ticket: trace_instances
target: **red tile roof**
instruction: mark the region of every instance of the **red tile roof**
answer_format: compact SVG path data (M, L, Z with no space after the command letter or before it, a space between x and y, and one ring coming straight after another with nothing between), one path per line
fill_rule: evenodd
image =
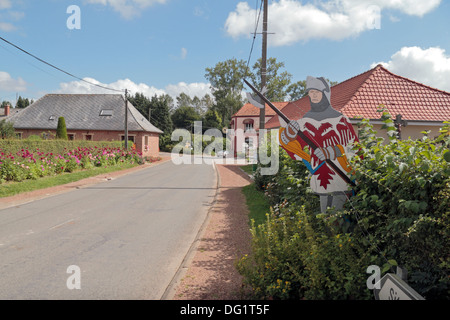
M403 77L394 74L379 64L374 68L338 84L331 88L331 105L336 109L350 118L356 118L379 119L381 115L377 110L381 104L385 105L394 118L397 114L402 114L402 119L412 121L443 121L450 120L450 93L436 89ZM298 119L310 110L310 106L308 96L295 101L291 102L281 109L289 119ZM265 128L275 128L280 126L278 117L274 117L266 123Z
M252 104L251 103L247 103L237 112L232 116L235 117L240 117L251 116L249 117L259 116L260 113L260 109ZM267 116L271 116L275 115L275 113L266 103L265 110L265 115ZM289 103L290 102L275 102L271 103L274 104L277 108L281 109Z

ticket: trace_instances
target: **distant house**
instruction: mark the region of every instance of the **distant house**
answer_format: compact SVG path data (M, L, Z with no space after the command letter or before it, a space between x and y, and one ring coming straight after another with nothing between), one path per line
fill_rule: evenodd
M369 119L379 136L386 137L386 133L381 129L382 123L380 119L381 115L378 111L380 105L384 105L390 113L393 119L400 115L402 120L406 120L406 126L401 127L401 139L417 139L423 136L422 131L430 131L429 136L432 138L438 135L444 121L450 120L450 93L430 87L404 77L399 76L389 71L381 65L377 65L376 67L331 87L331 104L335 109L348 117L355 128L356 133L358 129L356 125L362 118ZM259 108L247 102L233 117L231 123L231 129L243 129L246 134L244 145L251 140L253 145L257 145L259 126ZM304 97L299 100L273 104L290 119L301 119L310 109L309 97ZM275 129L280 127L279 117L266 105L266 116L265 129ZM233 149L235 154L242 151L242 143L238 142L238 136L232 138Z
M10 116L11 111L11 107L8 103L5 107L1 108L0 109L0 120L6 119L5 118Z
M450 120L450 93L427 86L404 77L399 76L389 71L380 64L372 69L331 87L331 105L349 118L356 128L356 124L361 117L369 119L375 130L383 136L380 119L381 115L377 110L380 105L385 105L393 118L401 114L401 119L406 121L407 125L401 128L402 139L417 139L423 136L422 131L431 131L429 136L433 137L438 135L444 121ZM289 103L281 110L289 119L299 119L310 110L309 97L304 97L298 100ZM266 129L280 128L279 117L272 117L265 125Z
M258 136L260 120L260 109L250 103L247 103L237 112L231 117L231 128L236 133L231 136L231 147L236 157L238 153L247 153L249 149L255 148L258 143ZM271 120L276 114L270 107L266 105L265 110L265 123ZM287 102L272 102L277 108L282 109L289 103Z
M18 137L25 139L31 135L41 135L50 138L55 134L59 117L64 117L69 139L74 140L113 141L123 141L125 136L125 101L122 95L110 94L48 94L21 111L8 117L8 121L12 121ZM159 152L159 135L163 132L150 123L132 104L128 101L128 139L134 142L138 151L142 152L144 156L157 156Z
M12 116L13 115L23 110L24 109L16 108L12 108L8 103L5 107L1 107L0 110L0 121Z

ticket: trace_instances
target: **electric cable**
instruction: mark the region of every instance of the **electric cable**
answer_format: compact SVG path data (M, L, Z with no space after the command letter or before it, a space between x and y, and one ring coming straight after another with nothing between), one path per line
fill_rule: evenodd
M249 56L247 62L246 70L244 75L244 79L246 78L248 73L249 67L249 65L254 47L255 42L256 38L257 31L259 23L262 10L263 2L262 0L261 2L258 15L257 16L255 23L255 30L253 33L253 37L252 44L250 50Z
M21 51L39 61L69 76L81 81L100 88L112 91L117 92L123 93L123 90L119 90L100 85L86 80L72 74L38 57L23 49L7 40L0 36L0 40L1 40Z

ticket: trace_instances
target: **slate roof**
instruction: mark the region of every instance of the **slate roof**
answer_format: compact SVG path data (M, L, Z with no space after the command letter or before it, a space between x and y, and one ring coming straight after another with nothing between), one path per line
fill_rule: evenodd
M65 120L66 126L68 130L96 130L119 131L124 131L125 101L122 95L116 94L47 94L19 113L12 116L7 119L14 123L14 128L19 129L35 129L54 130L57 128L58 118L62 116ZM150 122L128 101L128 131L142 131L156 133L163 133ZM107 113L113 115L101 116L102 110L108 110Z
M399 76L389 71L380 64L374 68L331 87L331 106L351 119L361 117L373 120L379 119L382 115L376 111L381 104L385 105L394 119L397 114L401 114L403 119L409 121L440 122L450 120L450 93L427 86L404 77ZM298 119L311 109L308 96L295 101L291 102L282 108L282 112L290 119ZM266 123L265 128L276 128L280 126L278 117L274 117Z
M20 108L12 108L11 106L9 116L6 116L5 113L5 108L0 108L0 120L3 120L8 119L14 115L24 110Z

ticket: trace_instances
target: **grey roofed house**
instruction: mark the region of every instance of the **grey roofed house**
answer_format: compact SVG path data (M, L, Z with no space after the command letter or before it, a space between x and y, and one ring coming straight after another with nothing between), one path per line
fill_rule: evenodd
M125 124L125 101L123 96L119 94L47 94L20 112L10 116L7 120L13 122L15 129L33 129L56 130L59 117L64 117L67 130L91 130L114 131L120 131L124 130ZM141 131L161 134L163 132L152 124L128 101L128 131Z

